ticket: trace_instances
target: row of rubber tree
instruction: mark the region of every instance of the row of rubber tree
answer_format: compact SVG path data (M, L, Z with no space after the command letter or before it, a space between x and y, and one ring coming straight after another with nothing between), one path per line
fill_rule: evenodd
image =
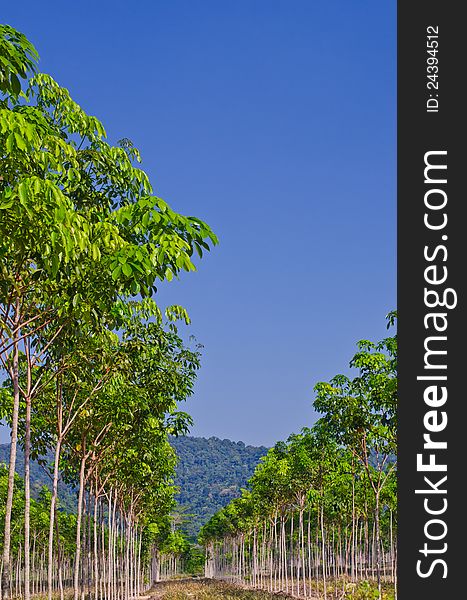
M292 435L284 442L278 442L260 462L242 495L215 514L201 530L200 539L206 549L206 576L234 581L273 592L281 591L303 598L314 598L318 592L325 598L342 598L360 585L373 587L380 598L387 587L395 595L396 575L396 465L397 340L395 334L375 343L363 339L349 365L356 376L338 375L328 382L317 383L314 407L322 415L313 427ZM396 315L394 311L388 315L388 328L395 325Z
M176 459L167 437L185 432L191 421L178 405L191 394L200 358L200 346L184 343L176 326L190 322L186 311L178 305L161 310L153 299L158 283L171 280L181 272L195 270L194 254L201 257L218 239L204 221L175 213L166 202L154 195L147 175L137 167L141 155L128 139L110 145L101 121L87 114L51 76L37 71L38 54L28 38L8 25L0 25L0 355L1 380L0 417L11 429L10 461L0 473L2 562L1 567L1 598L21 595L28 600L32 594L63 595L73 589L75 600L84 593L108 600L133 597L150 583L153 549L171 534L170 513L174 505L173 473ZM38 498L31 498L31 460L39 461L50 475L52 492L42 491ZM73 486L77 496L75 515L65 513L59 499L59 479ZM18 445L24 452L24 477L21 482L16 474Z

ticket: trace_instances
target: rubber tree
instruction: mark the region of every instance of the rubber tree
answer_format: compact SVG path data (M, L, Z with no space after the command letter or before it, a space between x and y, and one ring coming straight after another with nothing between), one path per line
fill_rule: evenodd
M21 394L26 400L25 441L26 485L28 489L28 466L30 447L30 420L31 406L39 382L33 380L34 367L47 361L47 355L66 327L82 323L113 327L115 303L133 295L150 296L156 289L155 280L171 279L182 270L195 270L192 255L195 250L201 255L217 239L207 225L198 219L177 214L162 200L152 195L152 189L146 174L132 164L140 159L137 150L126 140L116 147L106 143L104 126L94 117L88 116L50 76L39 73L30 77L25 94L19 98L18 75L26 77L37 57L33 48L25 38L10 28L1 29L2 47L14 58L3 64L1 77L0 148L3 157L0 184L1 238L0 267L3 275L0 293L0 359L13 384L14 402L11 415L12 433L10 464L11 472L5 519L4 567L2 580L3 594L7 595L10 572L9 535L16 454L18 411ZM20 353L28 354L27 386L21 388L19 378ZM29 496L26 496L25 550L26 572L29 568L28 519ZM26 598L30 592L26 583Z
M389 477L396 467L396 419L397 397L397 340L394 335L376 343L364 339L358 343L358 351L350 362L350 366L359 369L359 375L353 378L343 375L337 375L329 382L322 382L315 385L316 397L313 408L323 414L322 423L338 443L346 446L361 464L375 496L376 555L376 565L379 595L381 599L380 546L380 505L381 493ZM388 316L388 327L394 324L396 314L391 312Z

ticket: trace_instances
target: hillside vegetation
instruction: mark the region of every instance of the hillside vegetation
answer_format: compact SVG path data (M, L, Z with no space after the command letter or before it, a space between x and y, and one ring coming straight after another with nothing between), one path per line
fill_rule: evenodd
M216 437L206 438L182 436L177 438L171 437L170 442L179 458L176 470L176 483L180 488L180 493L177 497L182 520L182 528L192 539L196 538L200 528L221 508L228 504L233 498L237 497L253 473L260 457L268 453L265 446L257 447ZM31 465L31 488L33 497L37 499L42 487L46 486L51 490L51 479L44 467L33 461ZM62 483L59 487L60 508L68 512L76 512L76 490ZM9 444L2 444L0 448L0 463L9 464ZM17 473L24 477L24 453L18 452ZM52 463L53 459L51 455L47 457L47 463Z
M260 458L266 454L268 449L263 446L257 447L216 437L204 438L184 436L170 439L170 441L180 459L176 469L177 475L176 482L181 491L177 497L182 513L188 520L182 523L182 528L191 538L196 538L201 526L207 522L211 516L239 495L241 488L246 486L247 481L251 477Z
M33 498L37 500L42 489L45 485L50 491L52 488L52 480L45 467L41 465L36 461L31 461L30 467L31 485L31 494ZM76 513L76 492L72 486L67 485L63 482L59 482L59 509L71 513ZM10 444L2 444L0 447L0 463L9 464ZM24 455L22 451L18 450L17 462L16 467L16 471L22 479L24 476ZM46 457L46 462L52 464L53 460L52 453Z

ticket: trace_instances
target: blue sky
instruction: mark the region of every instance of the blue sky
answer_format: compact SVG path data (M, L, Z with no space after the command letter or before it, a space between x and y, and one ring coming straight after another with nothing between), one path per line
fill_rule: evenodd
M3 6L1 20L24 32L40 51L40 69L53 75L89 113L101 118L112 142L127 136L139 148L156 193L181 213L198 216L208 222L220 238L220 245L200 263L198 271L160 288L160 304L179 303L187 307L192 318L191 331L204 346L202 364L194 397L182 408L192 414L196 423L191 433L269 445L316 420L312 407L314 384L346 370L358 338L378 339L386 335L385 316L396 302L396 3L367 1L259 0L223 0L119 2L33 2L28 0Z

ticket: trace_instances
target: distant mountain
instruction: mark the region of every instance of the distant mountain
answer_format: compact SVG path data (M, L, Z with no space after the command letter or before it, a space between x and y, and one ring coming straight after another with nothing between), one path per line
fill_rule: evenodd
M51 478L45 469L35 461L31 461L30 469L31 477L31 494L33 498L37 498L41 488L45 486L52 490L52 483ZM68 512L75 512L76 508L76 493L71 486L67 485L59 481L59 508ZM9 464L10 448L10 444L0 444L0 463L4 463ZM24 454L19 447L17 453L16 469L17 473L22 477L24 476ZM53 456L51 453L47 458L49 463L53 463Z
M240 489L245 486L252 474L261 456L265 455L268 449L263 446L257 447L216 437L206 438L183 436L170 440L179 458L177 469L176 483L180 488L180 493L177 497L182 517L182 527L191 538L196 538L200 528L215 512L239 495ZM43 486L51 487L50 477L38 463L31 462L31 489L33 497L36 497ZM59 489L60 506L64 510L72 512L76 506L76 492L70 487L60 482ZM9 444L1 444L0 449L0 462L9 463ZM17 471L21 477L24 473L24 455L18 448ZM51 455L48 462L52 462Z
M180 459L177 468L176 484L180 487L180 493L177 498L183 513L194 515L181 526L191 537L195 538L201 526L217 511L239 495L240 489L245 486L252 474L260 458L266 454L268 449L263 446L257 447L216 437L204 438L186 436L175 438L170 440Z

